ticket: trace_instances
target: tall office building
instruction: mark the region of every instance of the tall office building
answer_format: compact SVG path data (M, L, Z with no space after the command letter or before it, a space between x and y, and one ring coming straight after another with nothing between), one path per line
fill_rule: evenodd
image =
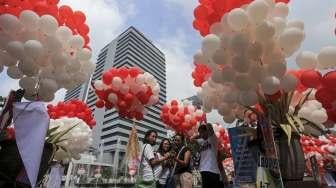
M79 85L74 88L70 90L67 90L67 91L65 95L64 101L68 101L72 99L79 99L83 101L87 100L86 99L87 94L89 87L90 86L86 83L84 84Z
M124 66L128 67L135 66L140 68L146 72L151 73L158 81L160 85L159 102L157 105L146 109L147 113L142 121L136 121L136 126L138 133L139 139L142 140L146 131L150 129L156 130L158 132L159 140L166 137L166 130L160 119L160 108L166 101L166 73L165 58L164 54L147 39L143 34L133 27L130 27L102 49L99 54L97 59L96 68L91 81L100 80L104 71L114 67L118 68ZM93 90L88 86L89 90L86 102L94 113L97 124L93 134L94 143L94 147L103 146L104 154L104 162L112 163L116 168L124 166L119 164L123 161L125 155L125 151L131 129L133 125L133 121L120 117L115 109L108 110L104 108L100 109L96 108L95 103L97 98Z

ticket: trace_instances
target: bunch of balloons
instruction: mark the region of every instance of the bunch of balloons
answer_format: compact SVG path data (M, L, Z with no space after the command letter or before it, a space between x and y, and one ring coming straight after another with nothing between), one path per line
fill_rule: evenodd
M90 41L88 34L90 30L88 26L85 22L86 22L86 18L85 14L81 11L74 11L70 6L64 5L57 7L59 0L5 0L0 3L0 14L10 14L19 17L22 11L26 10L30 10L41 16L45 15L49 15L55 18L60 26L66 26L71 30L74 35L78 34L84 39L85 47L89 47L88 45Z
M302 135L300 140L305 156L305 157L309 162L309 158L314 155L317 159L319 170L319 172L323 174L325 172L325 168L327 164L327 163L333 167L333 169L336 169L336 137L335 135L331 135L321 136L318 138ZM311 169L309 169L310 171L311 173Z
M145 106L151 106L157 104L159 101L159 97L160 87L155 77L149 73L143 71L136 67L131 67L129 68L123 67L119 68L112 68L104 72L102 76L102 80L97 80L93 85L95 92L99 99L97 100L96 105L99 108L106 107L104 108L111 109L114 107L118 110L120 117L126 117L132 119L142 120L144 116L145 112Z
M57 129L55 133L60 133L65 132L65 134L61 136L60 142L56 144L59 146L55 154L54 159L60 161L64 162L68 162L73 158L79 161L80 157L80 154L87 150L90 146L92 142L92 131L90 127L83 120L76 117L70 117L72 118L65 117L57 119L51 119L50 121L49 130Z
M287 4L282 2L276 3L270 0L255 0L246 6L241 8L236 8L224 14L221 21L214 30L203 38L201 50L194 57L194 62L207 65L212 71L211 76L208 81L203 83L199 96L202 100L206 112L216 109L223 117L227 123L232 123L236 118L236 116L244 111L244 106L251 106L256 105L259 101L258 94L276 98L282 92L290 92L295 90L299 81L296 76L287 72L286 58L289 57L298 50L305 36L304 31L304 23L298 20L287 20L289 10Z
M198 123L205 121L206 116L205 115L201 109L196 109L192 104L188 104L188 102L181 103L176 100L171 100L171 101L162 106L161 111L160 117L162 121L166 124L168 128L180 133L186 134L187 136L191 136L195 133L197 126Z
M194 9L194 16L195 18L193 22L193 27L197 30L198 30L201 35L204 36L212 32L217 29L221 23L223 16L224 15L234 9L240 7L245 6L253 1L254 0L199 0L200 4ZM253 10L248 13L252 15L253 16L257 16L263 13L259 12L256 12L256 10ZM274 2L273 0L269 0L265 1L269 6L272 6ZM276 0L276 2L280 2L287 3L290 1L288 0ZM260 11L261 10L265 8L258 5L255 5L261 7Z
M202 64L197 64L196 62L195 67L195 68L192 73L192 77L194 80L194 82L193 82L196 87L200 87L206 80L208 80L211 75L211 71L206 65Z
M84 13L77 11L73 12L69 6L63 6L58 9L56 0L20 1L4 1L0 6L0 72L6 65L8 76L14 79L20 79L19 84L25 91L25 99L30 100L40 100L48 102L54 99L54 94L61 88L71 89L89 79L95 68L95 64L90 62L91 56L91 50L88 46L88 36L89 29L85 22L85 17ZM73 22L73 27L67 23Z
M228 179L228 181L232 181L234 177L235 173L234 172L234 165L232 157L229 157L222 161L222 164L223 166Z
M219 151L223 151L225 153L226 157L230 157L232 156L230 142L228 132L225 128L218 124L213 124L213 128L216 136L219 142L218 141L219 146L218 144Z
M48 113L50 117L50 119L59 119L65 117L71 118L75 118L75 117L82 120L92 129L96 124L96 122L92 114L92 113L91 109L87 106L87 104L77 99L76 99L66 102L60 102L56 105L49 104L47 107L48 109Z

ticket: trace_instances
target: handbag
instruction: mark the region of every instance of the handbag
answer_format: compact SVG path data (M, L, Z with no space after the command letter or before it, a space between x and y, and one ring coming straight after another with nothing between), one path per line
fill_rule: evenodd
M143 151L142 152L142 156L140 161L140 165L139 166L136 180L135 184L135 188L156 188L156 182L155 180L145 181L142 176L141 176L139 172L142 165L142 163L144 156L144 152L147 145L147 143L144 147ZM153 176L154 178L154 172L152 167Z
M174 188L176 187L174 174L176 169L176 164L177 166L176 162L174 162L174 165L173 169L168 176L168 179L167 177L166 183L164 188ZM177 155L178 158L185 147L184 145L180 150Z

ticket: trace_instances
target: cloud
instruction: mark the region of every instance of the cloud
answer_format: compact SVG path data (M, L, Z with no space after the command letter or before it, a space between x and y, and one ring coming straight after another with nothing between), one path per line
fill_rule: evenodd
M188 20L192 20L193 18L193 9L197 6L198 2L197 0L164 0L165 5L170 8L179 10L179 11L183 12L186 19Z
M181 29L178 29L175 35L164 36L159 40L157 45L160 50L165 54L166 60L167 89L167 99L170 100L174 98L183 99L191 96L196 94L196 90L193 86L192 81L191 74L193 67L191 63L193 59L187 55L186 50L189 47L186 35Z

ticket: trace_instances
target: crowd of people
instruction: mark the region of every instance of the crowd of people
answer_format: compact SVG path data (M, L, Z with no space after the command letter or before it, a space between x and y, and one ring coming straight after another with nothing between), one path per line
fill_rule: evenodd
M157 133L153 129L146 132L143 145L141 149L141 158L138 176L142 178L144 181L151 182L155 182L157 188L189 188L193 187L193 176L192 171L195 167L191 165L192 156L191 158L192 152L186 142L191 143L197 143L198 147L197 151L200 155L200 159L198 167L197 167L201 175L202 188L206 188L213 187L211 188L224 187L225 172L223 174L223 169L218 159L218 141L211 124L203 124L198 128L198 133L187 140L182 134L177 134L171 139L163 139L156 152L153 147L156 145Z

